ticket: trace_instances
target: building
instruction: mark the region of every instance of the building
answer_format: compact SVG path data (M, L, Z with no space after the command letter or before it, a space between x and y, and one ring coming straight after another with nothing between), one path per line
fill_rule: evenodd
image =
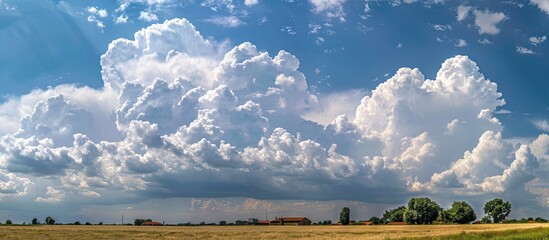
M359 221L358 224L361 225L374 225L374 223L370 221Z
M141 225L146 226L162 226L163 224L159 222L145 222Z
M270 225L270 221L268 220L260 220L253 218L249 218L248 221L248 225Z
M270 221L270 225L311 225L312 221L305 217L276 217L275 219Z

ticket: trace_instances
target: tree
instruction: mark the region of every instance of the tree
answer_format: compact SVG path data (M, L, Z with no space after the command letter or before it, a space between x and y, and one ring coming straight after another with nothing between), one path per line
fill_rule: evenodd
M152 220L150 219L135 219L134 221L134 225L139 226L143 225L143 223L148 222L152 222Z
M344 207L341 212L340 215L340 223L343 225L348 225L350 221L350 209L348 207Z
M33 218L31 222L33 225L39 224L39 223L37 219L38 218Z
M6 219L6 225L11 225L12 223L12 221L8 219L7 221Z
M75 221L74 225L80 225L82 224L78 221Z
M395 209L385 211L382 217L382 221L385 223L394 222L403 222L404 220L404 213L406 209L406 207L405 206L401 206Z
M383 221L379 218L375 216L373 216L367 221L369 221L376 225L379 224L383 223L381 222Z
M485 216L481 219L481 223L487 224L492 223L492 221L489 216Z
M425 198L412 198L408 203L407 209L404 214L404 219L407 223L412 224L430 224L438 218L439 212L441 209L437 203L428 198L424 197Z
M484 207L484 211L487 215L491 217L494 223L498 223L505 219L509 214L511 211L511 204L507 201L504 202L502 199L498 198L494 198L486 203Z
M99 222L98 225L103 225L103 222Z
M462 224L469 223L475 220L476 220L476 215L473 209L469 204L464 201L455 201L450 209L444 211L443 215L447 218L447 222L454 223Z
M53 225L55 224L55 220L50 216L49 216L45 219L45 223L49 225Z

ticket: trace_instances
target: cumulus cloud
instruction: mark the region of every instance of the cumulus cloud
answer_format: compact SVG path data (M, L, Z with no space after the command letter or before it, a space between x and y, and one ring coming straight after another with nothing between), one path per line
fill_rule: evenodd
M530 0L530 3L537 6L538 8L547 14L549 14L549 1L545 0Z
M87 22L95 23L97 27L101 29L105 27L104 22L98 19L102 18L106 18L108 15L108 13L106 9L102 9L97 7L87 7L86 11L90 14L87 19L89 21Z
M467 40L462 39L458 39L455 45L457 47L464 47L468 45L469 44L465 41Z
M469 12L473 9L472 8L471 6L460 5L457 9L457 14L456 18L458 21L462 21L469 16Z
M484 77L476 63L466 56L455 56L444 61L433 80L426 78L419 69L402 68L371 91L357 90L316 96L310 92L306 77L301 71L299 58L284 50L274 53L262 52L249 41L230 47L225 43L204 38L186 19L174 19L139 30L132 39L116 39L100 59L104 86L101 90L64 85L11 98L0 106L0 118L21 123L1 126L0 151L0 187L11 197L25 196L33 180L49 179L58 186L39 186L42 196L32 196L31 200L52 203L65 201L73 193L79 197L91 199L116 193L134 199L185 197L238 197L327 200L343 197L352 200L399 203L418 191L426 194L445 192L440 198L451 198L461 193L491 196L521 189L530 182L542 179L540 172L546 165L538 160L547 156L545 140L541 137L530 144L515 146L502 137L503 126L494 113L505 104L496 83ZM529 196L515 195L517 199Z
M533 121L534 126L541 131L548 132L549 132L549 124L547 120L537 120Z
M59 203L65 196L65 192L61 190L56 189L52 187L47 187L47 192L46 192L44 197L39 197L34 200L38 202L55 203Z
M139 16L138 19L147 22L154 22L158 21L158 19L157 15L151 12L147 11L141 11Z
M244 3L246 6L252 6L258 4L259 1L257 0L245 0Z
M312 6L315 13L325 13L328 18L336 18L343 22L345 21L345 16L346 14L343 8L344 3L345 4L346 0L309 0L309 2Z
M474 9L473 13L475 17L475 24L478 28L479 34L485 34L496 35L500 33L500 29L496 25L509 18L503 13L499 12L491 12L488 10L483 11L475 10Z

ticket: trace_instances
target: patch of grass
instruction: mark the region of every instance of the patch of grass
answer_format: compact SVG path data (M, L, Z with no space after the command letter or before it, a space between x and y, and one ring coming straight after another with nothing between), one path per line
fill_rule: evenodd
M458 234L442 236L414 238L403 238L406 239L412 239L417 240L421 239L440 240L483 240L487 239L510 240L528 240L549 239L549 228L538 227L530 229L518 229L499 231L487 231L471 233L467 233L464 231Z

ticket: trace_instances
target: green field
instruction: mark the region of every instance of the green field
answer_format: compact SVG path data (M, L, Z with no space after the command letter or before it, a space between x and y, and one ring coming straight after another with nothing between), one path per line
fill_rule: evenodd
M91 239L95 240L106 239L240 239L267 239L271 240L290 239L392 239L488 239L496 237L500 239L549 239L549 224L535 224L498 224L476 225L417 225L389 226L385 225L377 226L212 226L180 227L164 226L158 227L136 226L87 226L83 225L77 226L50 225L26 226L0 226L0 239Z

